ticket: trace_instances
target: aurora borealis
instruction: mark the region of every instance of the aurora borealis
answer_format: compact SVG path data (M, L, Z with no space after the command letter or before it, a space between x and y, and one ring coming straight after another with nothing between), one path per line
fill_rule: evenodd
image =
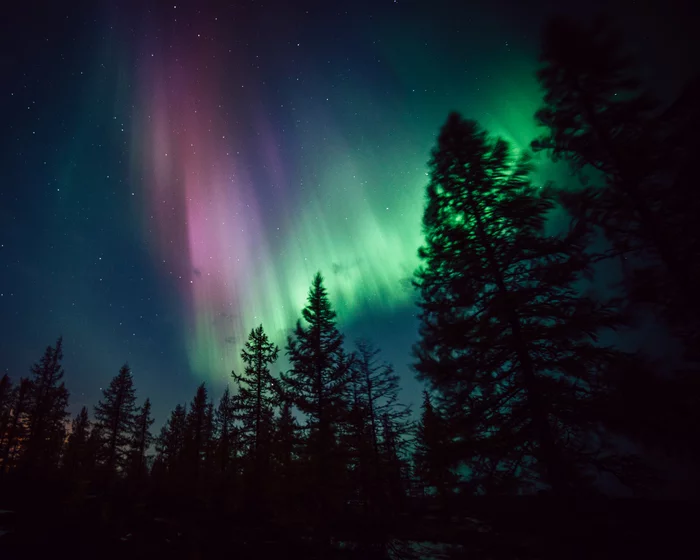
M242 123L231 123L232 116L220 102L222 69L215 64L203 71L195 69L199 57L172 59L152 61L145 73L142 99L144 112L133 143L143 142L137 164L143 175L146 225L156 238L154 256L170 274L176 270L187 320L185 330L191 367L203 377L221 369L221 363L230 363L241 334L260 321L281 342L304 304L310 278L316 270L326 271L327 283L342 316L347 318L369 304L382 311L406 304L411 294L406 283L415 265L414 251L420 239L414 223L420 220L420 204L415 204L416 194L420 197L421 179L418 169L409 188L378 194L374 165L360 146L354 146L338 132L329 111L317 111L312 118L317 125L282 138L273 132L267 116L254 108L248 127L257 131L253 147L239 146L237 136ZM312 162L296 173L281 162L280 151L299 147L295 158L304 159L303 149L312 150L325 164ZM250 158L262 163L263 180L256 182L250 173ZM196 82L188 81L186 75L199 74ZM324 127L320 143L316 126ZM301 192L293 192L293 185L303 186ZM248 95L242 95L244 105L251 101ZM163 67L170 76L163 78Z
M60 333L65 339L67 376L73 408L96 401L101 386L128 360L140 392L151 396L157 417L187 396L202 379L221 391L249 330L260 323L281 346L299 314L313 274L320 269L350 343L356 336L371 336L406 380L406 387L416 386L408 366L415 329L410 278L417 262L426 165L437 131L448 112L455 108L523 149L535 135L533 114L540 100L535 80L538 26L549 11L548 3L365 0L352 2L89 2L47 7L38 14L31 7L17 8L7 41L2 108L6 129L0 190L0 316L3 322L2 367L18 377Z
M417 111L437 91L416 91L416 78L405 69L403 56L376 43L359 57L364 58L371 76L365 76L362 67L339 68L335 55L324 61L317 46L306 47L305 22L283 57L291 84L277 107L264 101L272 85L262 77L254 84L244 76L251 66L249 58L241 60L220 33L218 18L188 30L189 40L158 38L141 50L137 96L139 112L134 129L135 167L143 189L145 225L156 241L153 256L161 271L177 277L185 318L183 332L192 371L205 378L217 375L235 360L241 335L260 322L281 344L304 303L310 279L317 269L323 272L341 318L347 323L368 309L385 314L412 304L411 273L417 264L426 158L433 137L427 123L440 121ZM523 146L533 131L528 123L537 99L532 85L513 66L502 79L510 86L485 84L488 101L479 101L479 109L493 127ZM378 79L396 90L394 107L368 78L383 73ZM456 101L460 93L451 86L440 93ZM492 114L506 115L502 125Z

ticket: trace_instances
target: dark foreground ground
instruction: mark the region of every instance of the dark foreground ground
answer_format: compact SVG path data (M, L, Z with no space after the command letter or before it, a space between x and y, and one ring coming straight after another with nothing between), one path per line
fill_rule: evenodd
M476 559L597 558L683 558L695 556L697 523L700 518L696 502L680 502L627 500L556 501L550 498L471 499L449 515L429 507L418 507L393 521L383 520L369 524L356 512L349 512L326 529L334 537L321 539L314 527L306 527L297 520L253 519L249 516L217 514L210 508L177 511L153 508L143 503L126 506L118 500L90 497L77 503L48 501L43 504L4 504L0 495L0 560L44 558L97 559L135 559L296 558L309 560L324 558L471 558Z

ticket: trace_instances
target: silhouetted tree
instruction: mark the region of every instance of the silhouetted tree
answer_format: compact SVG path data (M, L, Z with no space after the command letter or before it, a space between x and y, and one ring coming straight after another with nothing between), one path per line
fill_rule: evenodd
M533 144L534 148L547 150L556 158L563 158L575 168L593 175L596 184L567 194L562 201L577 219L587 220L601 227L612 244L612 254L621 255L628 271L627 288L632 301L656 304L672 326L688 331L689 322L693 333L698 332L698 238L695 225L695 214L686 206L694 197L684 196L685 202L679 204L676 194L684 183L680 176L673 189L667 167L669 150L673 151L671 139L662 134L664 119L659 119L660 106L631 75L631 58L623 54L620 37L601 17L589 25L558 16L549 21L543 30L541 58L543 65L537 74L544 91L544 105L536 114L537 121L548 131Z
M68 475L74 478L84 476L88 471L90 464L90 449L88 444L90 436L90 424L87 407L83 406L72 422L71 429L69 434L63 459L63 467L67 471Z
M220 400L214 415L214 434L217 446L216 453L217 457L216 462L218 472L222 475L224 482L228 479L237 458L240 437L239 436L240 429L236 425L238 414L237 396L231 394L228 386L227 386Z
M661 138L661 148L664 182L666 187L663 191L664 213L663 226L666 234L672 242L675 252L682 261L692 290L700 278L700 236L695 219L700 212L700 198L696 193L695 161L700 145L697 130L700 125L700 74L689 80L676 100L655 122ZM687 309L688 301L672 291L674 286L670 286L671 293L660 294L647 289L645 293L637 294L637 300L659 302L665 304L666 318L674 333L685 341L689 359L700 360L700 311L695 300L695 308ZM638 284L644 286L644 276ZM655 285L651 282L649 287L653 289Z
M93 421L91 424L87 444L85 464L85 477L93 482L97 482L103 465L103 428Z
M151 406L150 399L147 398L141 408L134 416L130 445L129 457L129 462L130 474L132 478L139 479L147 472L146 453L153 441L153 437L149 429L155 420L151 416Z
M388 410L380 414L381 434L380 461L380 479L384 489L387 507L386 512L394 515L403 510L408 491L411 476L410 467L407 458L405 437L409 429L409 424L405 422L403 418L398 419L392 415L392 411Z
M450 455L451 443L448 427L438 411L434 408L429 393L424 390L421 419L416 428L414 457L415 473L423 486L434 490L441 500L443 506L447 505L448 499L457 481L457 477L452 468L453 462Z
M206 463L206 454L208 446L208 411L209 407L208 394L205 384L203 382L198 388L187 414L183 455L184 463L191 481L196 485Z
M279 348L270 341L261 324L258 328L252 329L241 353L241 358L245 366L243 376L232 372L232 376L239 383L238 400L239 417L242 423L241 436L249 451L251 487L253 502L260 504L263 483L269 470L270 442L272 429L273 411L278 399L277 383L270 373L269 366L277 360Z
M214 436L214 406L212 401L208 401L205 417L205 421L203 433L204 435L204 465L207 476L211 475L214 469L214 463L216 455L216 442Z
M6 373L0 380L0 460L2 459L8 435L8 430L12 416L12 409L14 397L14 389L11 380ZM0 473L4 467L0 462Z
M178 404L171 413L170 417L161 429L161 431L156 441L156 450L165 467L166 472L171 480L177 477L181 470L181 463L186 441L187 417L187 411L185 406Z
M24 446L24 462L28 469L52 469L57 465L66 433L65 423L69 414L67 410L69 393L62 381L64 371L61 362L63 357L62 346L62 338L59 338L54 346L47 347L40 361L32 366L27 405L27 434Z
M528 179L531 168L527 155L514 159L505 141L489 139L476 123L453 113L442 128L430 164L431 170L423 226L426 244L418 251L423 264L416 274L416 284L420 291L420 341L415 349L418 376L429 382L452 429L451 442L474 471L488 469L491 480L510 480L514 472L524 484L542 477L558 494L568 493L581 482L587 467L576 464L588 455L610 452L601 443L598 411L605 396L605 373L617 351L596 343L599 330L617 327L622 322L615 310L579 293L577 283L588 271L590 262L584 251L590 230L579 226L560 236L548 236L543 232L547 213L555 206L555 192L549 189L537 192Z
M347 415L340 427L340 447L345 456L345 462L348 470L347 493L353 495L354 499L361 501L365 509L375 508L381 495L381 490L379 477L380 467L379 430L378 432L379 421L377 416L373 425L367 404L363 398L357 372L353 370L354 374L349 387Z
M358 466L366 493L365 498L371 501L379 499L388 482L382 478L381 457L382 433L387 433L382 427L382 419L392 434L404 434L408 428L409 408L399 402L399 378L390 364L378 361L379 350L368 341L361 340L356 343L355 359L353 363L351 390L351 423L355 435L356 447L355 455L359 462Z
M103 390L103 397L95 407L95 423L101 437L101 447L100 452L107 477L111 478L117 471L127 467L129 448L134 428L134 412L136 399L132 373L128 365L124 364L117 375L110 382L109 386Z
M298 453L298 448L300 443L299 432L300 428L293 414L291 402L287 399L283 399L279 415L276 422L273 443L273 458L277 473L284 479L288 479L288 476L291 472L294 461Z
M7 374L4 374L0 380L0 411L5 412L10 410L11 404L12 383L11 380Z
M17 466L18 459L21 443L25 440L28 429L28 423L27 414L30 404L30 395L32 388L31 380L22 377L18 386L16 386L10 395L10 416L5 437L3 442L2 455L2 466L0 473L5 473Z
M309 468L309 490L313 496L321 518L326 518L324 512L339 499L338 481L342 480L345 467L338 446L337 434L339 425L344 418L347 407L346 401L351 361L343 349L343 337L336 326L336 315L329 300L321 274L316 273L308 297L308 305L301 311L305 325L298 321L293 335L288 337L287 352L292 370L280 376L284 390L293 403L306 417L306 437L304 459Z

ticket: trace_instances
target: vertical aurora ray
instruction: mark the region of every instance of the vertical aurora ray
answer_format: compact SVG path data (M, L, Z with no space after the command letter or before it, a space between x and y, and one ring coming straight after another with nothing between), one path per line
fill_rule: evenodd
M231 347L246 323L244 302L257 269L253 249L266 250L250 182L245 172L233 163L231 143L229 139L215 71L206 72L196 71L196 58L165 61L155 60L143 68L141 95L141 127L137 127L140 160L137 164L142 171L147 210L146 227L155 236L156 258L160 269L178 284L186 318L184 331L191 368L198 374L204 376L224 372L234 353Z

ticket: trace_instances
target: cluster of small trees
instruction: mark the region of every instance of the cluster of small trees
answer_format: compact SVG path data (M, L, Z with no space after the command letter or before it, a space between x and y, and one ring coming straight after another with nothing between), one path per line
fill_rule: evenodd
M91 483L99 488L118 483L139 491L154 492L163 499L200 500L230 509L243 508L247 514L298 514L299 504L304 504L302 513L313 518L317 526L346 511L349 501L376 515L398 510L410 480L406 437L410 430L409 409L398 401L399 381L391 366L380 361L377 350L369 342L359 341L355 352L347 352L320 274L315 275L303 317L286 343L291 370L277 378L269 370L279 356L279 348L271 342L261 326L252 330L240 354L245 367L241 375L233 371L234 391L227 388L216 405L202 383L189 405L177 405L155 439L151 433L150 400L137 408L132 374L126 364L113 379L95 408L92 423L84 407L66 431L68 394L62 383L62 340L48 350L32 371L37 379L23 380L14 388L6 375L2 380L2 471L20 473L39 466L35 458L40 457L44 476L62 474L73 482ZM155 442L155 456L147 455L151 444ZM43 448L35 450L36 441L43 441Z
M408 429L408 409L398 402L398 379L389 365L377 362L377 350L365 342L360 342L355 353L346 352L320 273L314 279L303 315L286 344L291 370L277 378L269 372L279 353L279 348L271 342L261 326L252 330L240 356L246 368L241 374L231 373L237 388L232 392L226 389L217 406L209 399L205 386L201 384L190 406L179 405L174 409L156 441L157 452L152 471L154 482L162 491L178 494L183 491L215 501L228 501L226 507L241 506L250 515L274 512L279 514L290 513L303 504L305 512L321 523L340 513L350 500L357 499L367 508L385 508L390 501L399 498L391 493L391 488L403 488L406 473L405 436Z
M544 105L535 116L547 132L532 145L568 162L584 183L577 188L537 188L530 182L531 160L528 154L516 156L503 140L491 138L474 122L452 113L441 130L433 155L423 224L425 239L416 280L421 310L420 340L415 350L417 372L433 392L438 405L426 400L422 429L445 453L423 467L435 484L449 487L458 468L466 469L473 493L511 493L548 488L557 495L591 492L610 473L632 489L649 486L650 473L638 456L622 452L621 438L674 453L681 460L698 460L698 370L692 359L697 358L699 256L694 179L689 170L696 139L689 134L689 123L698 120L697 82L667 111L630 77L629 61L621 53L619 41L602 18L589 26L555 18L544 29L539 81L544 91ZM649 311L683 342L687 352L678 371L657 371L647 358L601 342L601 333L633 326L641 314ZM620 264L622 282L609 300L593 293L590 282L605 261ZM571 218L567 231L554 234L547 230L547 217L554 208L563 208ZM423 449L420 456L431 457L431 449Z
M108 481L119 473L134 479L140 479L147 471L147 453L152 441L150 430L153 420L150 413L151 404L148 398L137 410L132 373L126 364L103 392L103 398L94 409L94 421L90 422L87 408L83 407L68 427L68 392L63 381L64 372L61 362L63 355L63 343L60 337L55 345L47 347L40 361L31 368L32 377L22 378L15 387L6 374L0 381L0 475L11 473L36 479L47 478L62 473L78 480L87 477Z

